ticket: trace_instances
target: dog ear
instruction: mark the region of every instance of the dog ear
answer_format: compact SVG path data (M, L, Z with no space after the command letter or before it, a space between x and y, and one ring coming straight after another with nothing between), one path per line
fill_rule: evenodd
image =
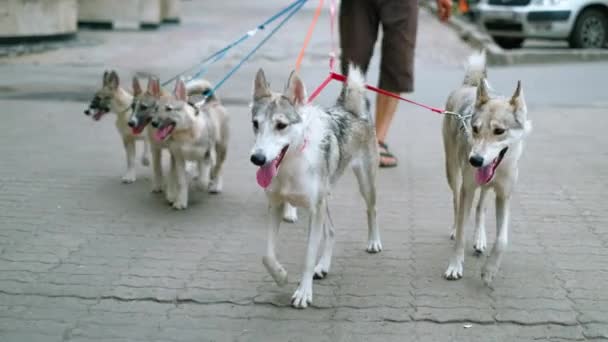
M108 86L112 89L115 90L118 88L119 84L120 83L118 74L113 70L112 70L109 75L107 81Z
M181 78L177 80L175 85L174 94L177 99L182 101L186 101L187 100L186 87L184 82Z
M518 81L516 89L513 95L510 100L510 104L513 106L516 111L519 110L523 109L525 106L525 101L522 88L521 81Z
M270 91L268 82L266 80L265 75L263 69L260 68L256 74L254 83L253 100L255 101L265 97L271 96L271 91Z
M306 97L306 92L305 87L303 83L297 74L293 70L289 78L286 90L285 91L285 96L295 105L303 105L306 101L307 95Z
M139 80L135 75L132 82L133 92L134 97L135 96L137 96L141 95L142 91L139 81Z
M478 87L477 86L476 102L476 106L479 107L488 102L489 101L488 86L486 79L482 79Z
M105 69L102 80L102 85L106 85L108 82L109 72L106 70Z
M160 97L160 84L158 79L154 77L149 77L148 81L148 85L147 92L149 93L155 97Z

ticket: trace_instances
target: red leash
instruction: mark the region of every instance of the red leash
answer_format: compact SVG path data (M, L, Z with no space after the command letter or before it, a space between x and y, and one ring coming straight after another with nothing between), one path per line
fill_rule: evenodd
M427 109L431 111L442 115L445 111L441 109L426 105L403 97L397 94L366 84L366 88L373 91L383 95L398 99L405 102ZM328 85L331 80L336 80L345 83L347 78L343 75L331 71L327 78L313 91L309 97L308 102L310 102L316 98L324 88Z

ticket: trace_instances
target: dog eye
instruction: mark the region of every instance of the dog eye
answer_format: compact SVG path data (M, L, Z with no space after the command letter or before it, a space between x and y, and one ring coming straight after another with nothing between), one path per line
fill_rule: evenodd
M255 120L251 123L253 123L253 126L254 130L258 130L259 126L259 125L258 121Z
M148 108L146 105L142 104L140 104L140 109L145 110L149 109Z
M502 135L505 131L505 129L499 128L495 128L494 130L494 134L497 135Z
M167 105L166 107L165 105L165 110L168 111L173 111L173 107L169 105Z
M286 123L278 122L276 125L276 129L280 131L281 130L285 129L288 125Z
M473 131L474 134L478 134L479 132L479 128L478 126L474 126L472 127Z

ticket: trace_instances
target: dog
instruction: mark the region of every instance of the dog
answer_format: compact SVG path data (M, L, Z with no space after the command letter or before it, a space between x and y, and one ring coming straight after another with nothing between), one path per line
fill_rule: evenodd
M152 192L156 193L164 191L164 185L162 167L162 150L168 147L167 142L163 141L159 142L154 139L157 130L149 125L158 110L158 104L161 98L169 98L173 95L161 87L158 77L149 77L147 89L144 93L136 92L133 103L133 110L128 122L129 126L135 134L139 134L143 129L147 127L147 133L152 157L153 177L153 181ZM211 85L206 80L195 80L187 84L187 90L188 96L193 96L202 94L211 89ZM134 77L134 85L138 82L136 77ZM173 159L170 164L173 165Z
M209 182L207 188L210 193L220 193L223 187L222 174L223 165L226 158L229 136L229 122L228 113L221 103L217 95L211 94L201 103L195 105L188 102L186 85L180 78L176 83L173 97L160 97L157 112L152 121L152 125L156 130L154 134L154 139L167 145L172 157L172 163L167 186L167 199L175 209L186 209L188 202L188 187L186 167L187 160L197 162L198 174L197 186L204 189L207 177ZM205 87L210 89L211 87L208 83Z
M143 140L144 146L141 158L141 163L145 166L149 166L149 150L148 143L141 131L133 131L128 124L129 118L133 109L132 104L133 100L133 96L120 86L120 80L116 71L105 71L103 75L102 86L95 94L87 109L83 112L88 116L92 116L93 120L98 121L107 113L112 112L117 115L115 125L121 137L126 154L127 166L127 170L122 179L122 183L132 183L136 180L135 161L136 148L135 143L138 140ZM134 82L134 92L140 91L139 84Z
M332 188L348 166L352 166L358 182L361 194L367 206L368 228L368 253L377 253L383 250L376 218L376 197L375 180L378 162L378 152L374 126L364 94L364 80L360 71L351 65L347 82L334 107L325 109L306 103L306 89L300 78L293 71L283 94L271 92L262 68L257 72L254 83L252 111L252 122L255 139L250 158L251 162L259 167L256 176L258 184L265 190L269 202L270 222L268 229L267 252L261 261L279 286L287 284L287 273L275 256L275 244L285 205L308 208L311 212L308 243L304 269L299 286L292 297L291 303L294 308L305 308L312 304L313 291L312 280L325 278L329 272L334 243L334 227L326 222L327 202ZM323 237L324 246L319 262L315 265L315 261Z
M497 227L496 242L481 271L483 281L489 286L498 273L501 261L508 242L508 231L510 211L509 201L518 177L518 164L524 145L524 138L531 132L532 126L531 122L527 117L527 109L521 82L518 82L512 97L503 97L493 92L486 79L486 62L485 53L471 55L467 65L463 84L449 95L446 107L448 112L456 113L460 116L446 114L443 123L443 137L447 180L453 194L454 219L452 237L456 240L453 253L449 260L449 265L444 275L448 280L457 280L463 276L463 269L465 248L464 237L464 227L468 220L476 190L481 189L476 209L474 250L481 255L486 249L485 215L485 198L488 190L493 189L496 195L496 215Z

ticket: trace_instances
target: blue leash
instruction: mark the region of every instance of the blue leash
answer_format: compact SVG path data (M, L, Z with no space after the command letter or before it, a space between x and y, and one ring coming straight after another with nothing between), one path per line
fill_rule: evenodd
M299 0L294 3L295 5L290 13L260 42L234 67L211 89L204 92L203 94L204 98L201 102L203 103L219 89L253 54L255 54L280 28L303 7L307 0Z
M225 47L214 53L197 64L201 66L201 69L196 73L188 78L188 80L201 77L203 75L207 72L209 66L225 57L228 51L247 40L249 38L254 36L259 31L263 30L270 24L290 11L294 10L293 14L302 7L302 5L308 0L295 0L291 4L272 16L264 22L259 25L253 30L249 31L239 38ZM182 75L193 69L196 65L179 73L161 84L165 86L172 82ZM288 17L292 17L291 13ZM282 26L282 22L281 24L278 26ZM270 34L274 33L274 31Z

